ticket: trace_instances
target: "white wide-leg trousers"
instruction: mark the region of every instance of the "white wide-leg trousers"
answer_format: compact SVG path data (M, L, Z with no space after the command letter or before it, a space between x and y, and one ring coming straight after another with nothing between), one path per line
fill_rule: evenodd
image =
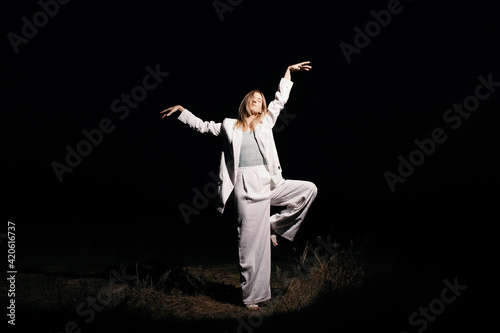
M289 240L293 240L307 212L317 193L317 188L313 183L305 181L283 180L271 190L271 177L265 166L256 166L254 167L240 167L237 177L234 191L238 218L239 263L241 274L241 284L244 304L254 304L271 299L270 278L271 272L270 233L271 229L279 235ZM277 206L287 206L281 212L270 216L270 205Z

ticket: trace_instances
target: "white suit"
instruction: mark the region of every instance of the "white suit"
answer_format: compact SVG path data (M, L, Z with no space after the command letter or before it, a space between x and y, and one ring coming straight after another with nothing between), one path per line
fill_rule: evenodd
M238 217L239 256L242 281L243 303L252 304L270 299L271 295L269 280L271 271L270 240L270 229L288 240L293 240L307 212L317 193L316 186L310 182L283 179L272 130L288 98L293 82L282 78L274 99L268 106L267 116L254 129L257 144L267 164L254 167L239 167L240 150L243 132L235 127L236 119L227 118L221 123L201 120L186 109L177 118L199 132L212 134L216 136L223 134L223 146L219 174L219 194L221 206L218 211L223 212L224 206L233 190L235 198ZM287 206L284 210L270 217L270 205Z
M217 136L222 134L224 142L219 171L219 194L222 206L219 210L222 214L226 202L234 188L236 177L238 171L240 151L242 136L241 130L235 130L236 119L227 118L221 123L216 123L212 121L203 121L185 109L179 116L178 119L192 128L202 133L209 133ZM264 118L263 123L259 124L255 130L257 141L267 163L272 180L271 186L274 186L282 180L281 169L275 144L272 129L276 122L280 113L288 99L293 82L282 78L274 100L268 105L268 116Z

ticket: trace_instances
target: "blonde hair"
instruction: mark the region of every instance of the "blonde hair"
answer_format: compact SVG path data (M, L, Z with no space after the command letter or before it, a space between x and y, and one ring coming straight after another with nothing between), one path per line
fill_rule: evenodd
M240 128L243 130L247 129L247 126L250 130L254 130L255 127L267 113L267 105L264 94L258 90L253 90L246 95L241 102L239 107L237 121L234 127ZM255 93L259 93L262 98L262 109L260 113L253 119L251 123L247 125L248 111L251 99Z

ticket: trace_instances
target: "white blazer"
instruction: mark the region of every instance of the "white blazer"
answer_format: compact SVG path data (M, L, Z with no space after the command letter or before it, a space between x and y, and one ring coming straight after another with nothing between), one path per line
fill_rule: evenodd
M223 213L225 204L233 191L236 178L238 171L242 134L241 129L235 129L236 119L228 118L224 119L222 123L216 123L212 121L204 121L194 115L189 110L185 109L179 115L178 120L188 125L193 129L201 133L208 133L216 136L223 135L223 149L220 163L218 189L220 202L219 212ZM275 95L275 99L268 105L268 112L266 117L258 124L254 130L256 139L261 152L265 158L271 177L271 186L273 188L283 180L281 173L281 167L279 161L272 130L278 118L279 114L283 108L289 97L290 91L293 85L292 81L282 78L279 84L279 88Z

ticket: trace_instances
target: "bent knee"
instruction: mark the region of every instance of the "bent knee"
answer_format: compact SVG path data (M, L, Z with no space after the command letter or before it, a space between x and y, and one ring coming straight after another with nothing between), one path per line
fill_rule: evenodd
M317 186L313 183L309 181L307 183L309 190L313 196L316 196L318 192L318 190Z

